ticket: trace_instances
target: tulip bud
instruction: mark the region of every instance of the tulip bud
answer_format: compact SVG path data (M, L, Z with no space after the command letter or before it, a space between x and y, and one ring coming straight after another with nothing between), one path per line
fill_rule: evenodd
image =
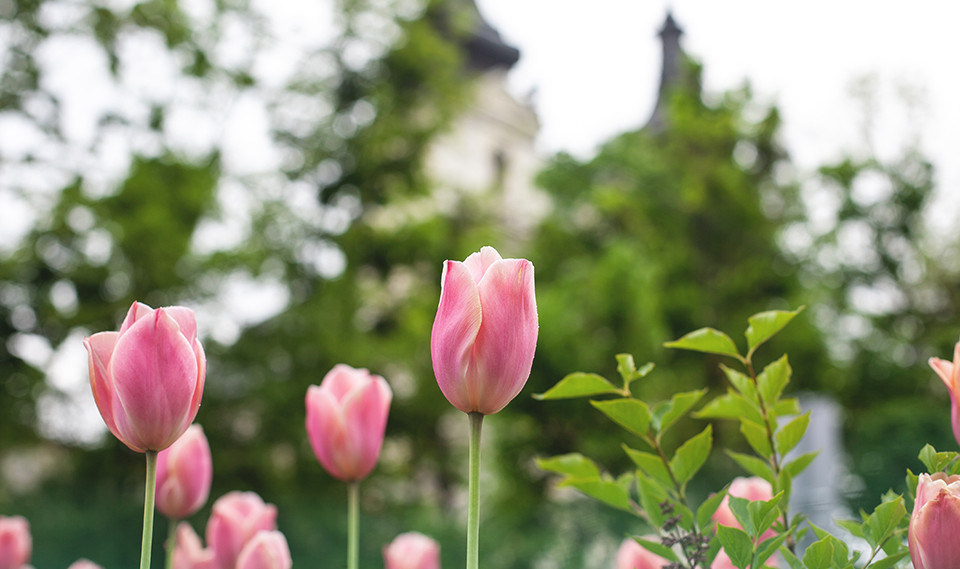
M943 473L927 474L923 473L919 477L914 508L909 522L908 537L910 556L915 569L956 569L960 563L960 541L957 537L957 533L960 528L960 475L947 476Z
M20 516L5 517L0 515L0 569L22 569L30 560L32 552L32 541L29 525L26 519Z
M172 569L232 569L227 567L221 568L218 563L213 548L204 548L200 538L188 523L181 523L177 526L175 547L173 552Z
M383 550L385 569L440 569L440 546L435 540L419 532L408 532L399 535L387 546Z
M260 531L246 544L241 552L237 561L236 569L290 569L292 565L291 557L287 541L282 533L278 531Z
M118 332L100 332L84 339L84 344L88 352L89 374L94 398L104 421L112 433L132 450L139 452L163 450L173 444L194 420L199 407L204 385L206 362L203 348L198 340L194 313L188 308L176 306L154 309L140 303L133 303Z
M80 559L71 564L67 569L104 569L96 563L86 559Z
M951 401L951 421L952 429L956 440L960 445L960 409L957 408L960 403L960 366L956 365L960 362L960 341L955 346L954 357L953 362L934 357L929 359L929 364L947 387Z
M493 247L483 247L480 252L471 254L464 262L446 260L443 268L440 301L431 336L431 352L434 372L441 390L450 403L465 413L478 412L485 415L498 412L518 394L529 378L538 334L538 322L534 286L534 267L527 259L503 259Z
M633 539L627 538L622 542L615 559L615 569L660 569L670 563L668 560L646 549Z
M338 363L323 379L320 386L312 385L308 388L306 396L306 428L311 445L316 456L326 470L333 476L344 481L354 481L364 479L376 465L383 442L392 393L387 383L382 377L370 374L366 369L357 369Z
M201 426L194 424L172 445L158 454L156 494L156 507L168 518L179 520L190 516L202 507L207 501L212 480L212 462L210 448Z
M260 531L272 531L276 529L276 521L277 511L274 505L265 503L255 492L230 492L217 500L214 504L206 529L207 544L214 552L219 566L223 569L233 569L244 546Z

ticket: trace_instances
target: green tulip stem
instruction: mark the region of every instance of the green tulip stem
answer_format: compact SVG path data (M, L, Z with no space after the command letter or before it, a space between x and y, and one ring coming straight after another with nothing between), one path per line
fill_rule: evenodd
M359 481L353 481L348 484L348 558L347 569L358 569L359 547Z
M481 427L484 414L477 412L468 413L470 425L469 449L468 508L467 545L467 569L479 569L479 487Z
M165 565L166 569L173 569L173 560L176 543L178 521L169 517L168 522L169 526L168 531L168 537L166 545L166 554Z
M145 451L146 459L146 478L144 504L144 514L140 569L150 569L152 547L155 501L157 462L158 451Z

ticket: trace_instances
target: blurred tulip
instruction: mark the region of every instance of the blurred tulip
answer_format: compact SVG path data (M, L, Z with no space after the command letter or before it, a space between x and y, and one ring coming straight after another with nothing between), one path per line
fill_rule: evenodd
M360 480L366 477L376 465L383 442L392 393L390 387L382 377L370 374L366 369L355 369L345 364L337 364L323 379L320 386L311 385L306 392L306 430L315 455L324 467L332 476L347 482Z
M206 361L203 349L198 339L194 313L188 308L177 306L153 309L143 303L133 303L118 332L100 332L84 339L84 344L88 352L89 372L93 395L104 422L115 436L133 450L139 452L163 450L175 442L193 421L198 411L204 386Z
M440 569L440 546L435 540L419 532L408 532L399 535L387 546L383 550L385 569Z
M96 563L86 559L80 559L71 564L67 569L104 569Z
M498 412L518 394L529 377L538 335L538 321L534 287L534 266L527 259L503 259L493 247L483 247L480 252L471 254L464 262L447 260L443 266L440 301L431 336L431 352L434 372L441 390L450 403L465 413L477 412L486 415Z
M722 525L739 528L741 527L729 506L729 496L746 499L750 501L768 501L773 498L771 485L765 480L759 477L738 477L732 481L726 495L713 516L713 520ZM767 531L762 538L765 539L774 533L772 529Z
M716 556L710 566L710 569L737 569L725 551L721 548L718 552Z
M291 569L292 561L287 541L284 535L278 531L260 531L245 545L237 560L236 569Z
M22 569L30 560L32 552L32 540L28 521L21 516L14 516L8 517L0 516L0 569Z
M208 498L212 479L212 463L210 447L201 426L195 424L190 426L176 442L158 455L157 472L156 507L167 517L176 520L183 519L193 514L205 504Z
M172 569L231 569L226 567L221 568L217 561L214 550L210 548L204 548L200 538L188 523L181 523L177 526L176 541L173 553L172 564Z
M947 476L943 473L930 474L921 474L919 478L914 508L909 522L908 539L911 560L915 569L957 569L960 565L960 486L960 475Z
M635 540L631 538L627 538L622 543L616 555L615 566L616 569L660 569L671 562L666 559L653 553L643 547Z
M276 529L276 521L277 511L274 505L265 503L255 492L230 492L217 500L213 506L211 516L206 527L207 544L214 552L220 569L233 569L244 546L260 531L272 531Z
M952 429L956 440L960 445L960 409L957 408L960 403L960 366L956 365L960 360L960 341L955 346L953 362L934 357L929 359L929 364L946 385L951 399L951 421Z

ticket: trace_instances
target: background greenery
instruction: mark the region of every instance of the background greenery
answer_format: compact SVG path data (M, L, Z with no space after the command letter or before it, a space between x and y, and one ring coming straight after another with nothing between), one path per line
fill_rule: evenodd
M335 6L336 31L329 44L311 49L285 84L271 84L256 67L256 55L279 44L258 8L241 0L217 0L214 14L201 20L174 1L153 0L130 7L80 3L68 18L51 18L66 2L13 1L0 83L0 114L34 128L44 141L38 150L2 154L5 193L42 211L26 237L3 246L0 264L0 481L26 476L31 485L0 485L0 513L28 515L34 532L34 566L44 569L87 557L111 568L135 563L142 491L142 460L108 435L95 443L70 435L75 388L50 380L51 358L30 357L37 341L51 353L94 331L115 329L134 298L155 306L183 302L212 317L231 319L225 297L238 280L268 285L287 301L265 319L234 320L235 332L207 335L208 382L200 415L214 454L214 498L232 489L253 490L277 506L297 564L343 565L345 488L323 472L308 448L303 426L303 396L335 363L346 362L385 375L395 391L383 461L363 487L363 565L378 566L381 546L400 532L418 528L442 541L445 566L462 559L466 419L447 404L435 385L429 358L429 334L438 299L441 262L492 244L506 256L529 257L536 266L541 335L529 386L504 412L486 421L482 554L486 567L584 567L610 557L628 521L551 487L532 459L577 450L618 472L630 466L600 414L576 402L541 403L529 398L576 369L614 376L614 353L627 352L658 366L641 387L646 400L702 385L721 389L715 360L664 350L662 343L701 326L740 330L748 315L767 309L809 306L769 352L791 354L795 389L828 392L846 408L846 442L855 483L844 488L852 504L875 504L885 489L902 486L904 468L920 469L916 456L922 442L953 449L946 392L924 363L929 355L950 356L957 332L960 274L955 245L924 232L934 177L931 165L913 148L885 162L860 149L806 179L793 174L780 140L778 110L755 103L748 88L703 97L694 62L690 82L672 94L666 131L635 130L613 138L591 159L554 155L538 179L555 206L524 240L515 238L484 199L462 199L452 215L403 215L432 192L422 162L428 144L468 100L472 78L461 63L456 3L344 0ZM87 38L101 51L118 86L133 72L123 45L136 33L157 39L172 54L178 83L198 89L212 107L250 94L264 99L272 144L281 157L279 171L257 176L230 170L218 145L187 149L169 134L176 101L131 98L141 112L105 111L91 140L79 141L68 133L59 93L46 79L41 46L59 36ZM121 180L104 184L95 157L118 138L130 162ZM217 48L238 21L252 36L251 56L238 63L218 59ZM210 227L228 227L236 200L246 204L244 238L211 246ZM718 454L694 491L708 492L739 471ZM811 195L839 205L825 222ZM722 444L740 445L737 433L717 429ZM52 412L68 424L54 433L46 423ZM192 521L201 531L209 506ZM883 189L878 199L864 184Z

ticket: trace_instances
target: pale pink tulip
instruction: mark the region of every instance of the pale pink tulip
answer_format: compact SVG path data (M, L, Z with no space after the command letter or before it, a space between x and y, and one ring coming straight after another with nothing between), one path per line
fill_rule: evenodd
M156 489L156 506L159 511L169 518L177 520L186 518L198 511L207 501L212 480L212 462L209 444L201 426L195 424L190 426L176 442L158 455Z
M230 492L217 500L213 506L211 516L206 527L207 546L212 548L221 569L233 569L244 546L260 531L272 531L276 529L276 521L277 511L274 505L265 503L255 492Z
M759 477L738 477L732 481L726 495L713 516L714 521L724 526L740 528L740 525L729 506L729 496L746 499L750 501L769 501L772 497L772 487L767 481ZM774 533L772 529L767 531L762 538L765 539Z
M80 559L71 564L67 569L104 569L96 563L86 559Z
M419 532L408 532L396 536L392 542L383 549L383 554L385 569L440 569L440 546L435 540Z
M175 548L173 554L172 565L173 569L233 569L220 566L216 558L213 548L204 548L200 538L188 523L180 523L177 527Z
M940 472L932 475L923 473L919 477L914 508L909 522L908 539L911 560L915 569L960 569L960 489L960 475L948 476Z
M164 450L176 441L193 421L198 411L204 386L206 362L204 351L198 339L194 313L188 308L177 306L153 309L143 303L133 303L118 332L102 332L83 339L88 352L89 372L93 395L104 422L115 436L133 450L139 452Z
M260 531L245 545L237 560L236 569L291 569L292 561L287 541L284 535L278 531Z
M0 516L0 569L22 569L30 560L32 552L32 540L28 521L21 516L14 516L8 517Z
M710 569L737 569L725 551L721 548L718 552L716 556L710 566Z
M660 569L671 562L666 559L646 549L635 540L631 538L627 538L622 542L615 559L615 569Z
M331 475L343 481L356 481L365 478L375 466L378 460L383 441L392 394L390 387L382 377L370 374L366 369L357 369L338 363L323 379L320 386L311 385L306 392L306 428L311 445L318 460Z
M480 252L471 254L464 262L446 260L443 268L440 301L431 336L431 352L434 372L441 390L450 403L463 412L477 412L486 415L498 412L520 392L529 377L538 335L538 321L534 287L534 266L527 259L503 259L493 247L483 247Z
M960 408L957 407L960 405L960 366L956 365L960 360L960 341L955 346L953 362L934 357L929 359L929 364L947 387L951 401L951 421L952 429L956 440L960 445Z

